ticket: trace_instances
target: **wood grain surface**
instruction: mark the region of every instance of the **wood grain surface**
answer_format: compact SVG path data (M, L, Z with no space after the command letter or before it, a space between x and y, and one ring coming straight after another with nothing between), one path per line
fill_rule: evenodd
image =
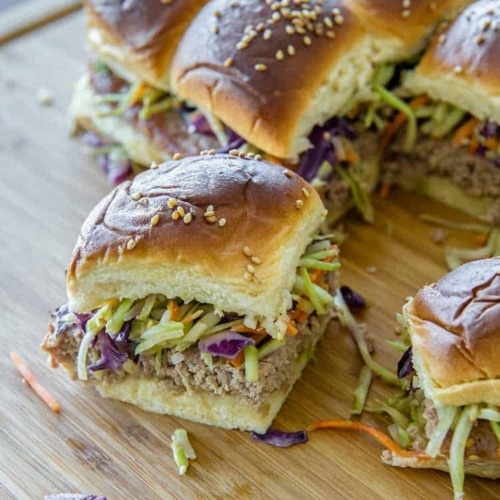
M78 142L69 138L67 110L73 84L85 66L83 18L79 12L0 47L0 302L0 336L3 352L0 358L1 393L0 416L0 499L40 499L50 492L97 493L111 499L222 498L409 499L452 499L452 489L447 474L431 471L394 469L380 463L381 446L363 435L322 430L311 434L309 443L284 450L256 443L246 433L216 429L165 416L150 414L121 403L100 399L92 390L70 381L62 371L51 371L39 347L51 309L65 301L64 272L81 223L89 210L110 188ZM395 317L406 297L446 272L442 248L429 237L433 228L418 219L422 211L462 221L462 216L423 199L394 192L388 200L376 200L377 221L369 227L353 217L344 224L349 236L342 250L343 263L341 281L363 294L372 304L363 317L376 348L376 359L393 368L399 356L384 340L394 338ZM333 323L318 348L315 361L309 365L276 419L275 426L287 430L300 430L316 419L348 418L361 362L350 335ZM16 351L63 406L61 414L53 414L22 381L7 353ZM179 426L187 428L198 457L184 477L179 476L170 451L170 433ZM469 477L466 482L467 499L483 500L500 498L500 482ZM450 231L446 244L472 247L475 243L473 234ZM376 381L369 400L372 406L395 391ZM42 87L53 95L52 106L40 106L35 96ZM362 418L384 429L388 422L368 414Z

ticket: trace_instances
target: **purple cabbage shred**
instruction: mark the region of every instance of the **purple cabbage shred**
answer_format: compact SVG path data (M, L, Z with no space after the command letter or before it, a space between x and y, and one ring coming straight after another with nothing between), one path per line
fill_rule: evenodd
M97 336L101 357L87 368L91 373L100 370L110 370L115 371L120 370L123 366L123 364L129 357L128 353L120 349L120 343L113 339L103 331L100 331ZM122 343L121 347L125 347Z
M246 143L245 139L244 139L231 129L226 129L228 134L227 144L222 148L219 149L215 152L220 153L227 153L234 149L238 149Z
M295 445L304 443L308 441L308 436L305 430L301 431L289 432L270 429L263 434L259 434L255 432L251 433L253 439L256 441L272 445L278 447L289 447Z
M356 132L347 119L340 117L333 117L323 125L314 127L309 137L312 146L302 154L299 162L298 173L306 180L310 182L315 178L321 165L326 161L334 167L337 163L337 158L334 146L330 137L344 137L351 141L356 140Z
M412 361L412 347L410 346L404 353L401 358L398 362L397 371L397 376L401 379L406 377L414 372Z
M246 346L255 344L254 340L239 333L229 330L221 332L202 338L198 343L199 352L207 353L211 355L223 357L229 359L234 359Z
M359 294L351 289L350 287L346 286L341 286L340 288L343 298L351 311L354 311L364 309L366 306L366 302L364 298Z

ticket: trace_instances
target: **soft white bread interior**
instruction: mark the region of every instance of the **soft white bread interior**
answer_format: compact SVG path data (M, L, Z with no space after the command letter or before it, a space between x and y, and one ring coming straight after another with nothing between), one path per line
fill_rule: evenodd
M314 126L323 123L342 109L351 96L370 79L374 70L372 59L373 47L361 22L353 13L350 2L335 0L302 3L300 10L289 4L258 1L233 2L214 0L209 3L191 23L180 43L172 64L172 88L179 96L212 113L249 142L266 152L281 158L296 159L298 154L310 147L308 136Z
M481 120L489 119L500 123L500 63L500 3L495 0L479 0L469 6L447 27L438 33L414 72L410 73L404 84L414 94L428 93L433 99L446 101L472 114Z
M123 76L132 81L145 81L151 85L164 90L168 90L168 77L172 58L182 35L194 16L208 0L175 0L168 2L157 0L129 0L125 2L104 2L100 0L84 0L87 16L87 40L91 50Z
M472 0L443 0L438 2L431 0L412 0L407 2L399 0L356 0L351 3L352 9L356 12L368 31L372 35L375 48L374 61L379 62L399 62L413 58L423 49L434 31L442 20L452 18L466 5Z
M259 160L229 155L201 155L163 164L140 174L134 180L122 183L97 205L84 223L67 272L67 291L71 310L77 312L90 311L110 298L141 298L156 292L188 302L192 300L211 304L225 312L233 312L243 316L247 325L253 327L258 323L274 337L283 336L288 320L287 313L293 303L291 293L301 256L325 218L326 212L317 192L299 176L284 168Z
M425 394L436 405L448 405L459 406L482 403L500 406L500 257L475 261L462 265L435 283L420 290L412 300L408 301L403 310L411 339L413 363Z
M401 456L387 450L382 453L382 461L391 466L429 469L434 469L444 471L449 471L448 459L439 456L434 458L427 456L419 456L407 457ZM500 461L496 460L472 459L464 457L464 469L466 474L495 479L500 477Z

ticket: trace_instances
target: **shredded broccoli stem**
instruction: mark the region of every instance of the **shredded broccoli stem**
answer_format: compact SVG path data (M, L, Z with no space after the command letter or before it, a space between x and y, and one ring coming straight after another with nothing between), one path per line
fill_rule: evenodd
M463 262L496 256L500 256L500 228L496 228L491 231L486 245L476 249L462 249L450 247L445 248L445 259L448 266L452 270L460 266Z
M463 489L465 472L464 463L464 456L466 444L474 422L471 416L477 409L477 405L470 405L463 409L455 427L450 447L450 455L448 460L448 464L454 492L455 500L462 499L464 494Z
M257 382L259 379L259 364L258 351L256 347L251 345L244 347L244 360L245 376L246 382Z
M371 356L369 352L362 328L356 321L352 315L344 299L340 290L338 290L334 297L334 301L339 317L340 322L349 329L356 343L361 356L366 364L373 370L373 372L387 382L396 386L406 388L408 384L406 381L401 380L391 371L374 360Z
M279 349L284 345L285 341L285 340L272 339L266 343L261 347L258 350L258 358L259 360L271 354Z
M435 458L439 454L443 442L455 419L458 408L451 406L446 406L438 409L438 413L439 421L426 447L426 453Z
M124 323L124 315L129 311L133 304L133 299L124 299L120 304L109 320L106 324L106 332L109 333L114 334L118 333L121 329Z
M490 227L486 225L473 223L472 224L464 223L459 223L451 221L428 214L420 214L420 219L426 222L447 227L452 229L456 229L474 232L479 233L487 233L490 231Z
M379 94L382 100L390 106L403 113L408 118L408 127L407 125L404 147L405 151L411 151L415 146L417 135L417 122L415 114L408 104L393 93L378 83L373 84L373 90Z
M360 372L357 386L354 391L353 396L353 408L351 412L352 415L359 415L363 412L373 377L373 373L371 369L368 365L364 365L361 369Z
M189 459L196 459L196 454L189 440L186 429L178 428L174 432L171 438L173 455L174 459L179 471L179 474L182 475L186 473L189 466Z
M363 216L367 222L374 222L374 212L369 195L352 173L342 168L338 168L337 171L340 176L349 183L349 185L355 206Z
M492 421L491 419L490 424L491 428L497 439L500 444L500 423L495 421Z

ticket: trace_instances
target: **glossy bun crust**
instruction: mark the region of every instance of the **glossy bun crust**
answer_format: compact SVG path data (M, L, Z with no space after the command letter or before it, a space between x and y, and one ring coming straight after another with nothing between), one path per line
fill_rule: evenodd
M413 352L413 362L422 384L426 396L439 405L455 405L459 406L478 403L500 405L500 258L491 258L465 264L448 274L436 283L420 290L413 300L407 303L403 311L408 322Z
M431 97L449 102L481 119L491 119L500 123L500 3L496 0L478 0L468 7L446 28L439 33L422 59L415 72L404 85L416 93L428 93Z
M132 81L143 80L154 86L168 90L168 78L170 63L182 35L194 16L208 0L172 0L168 1L154 0L131 0L127 1L85 0L87 15L87 35L90 48L119 73Z
M264 161L228 155L201 155L167 163L138 175L134 180L122 183L97 205L83 225L67 274L67 285L70 308L74 311L90 311L111 298L140 298L153 293L211 304L225 311L243 315L247 324L252 327L258 322L274 336L281 336L288 320L286 314L292 303L290 291L295 280L295 271L301 256L327 214L318 195L299 175Z
M234 1L212 0L191 23L177 50L172 67L172 88L180 97L208 110L252 144L269 153L281 158L292 158L310 146L307 136L313 126L335 115L360 86L367 82L373 71L370 57L371 47L363 26L352 12L349 1L331 0L303 2L299 9L293 2L265 2L261 0Z

